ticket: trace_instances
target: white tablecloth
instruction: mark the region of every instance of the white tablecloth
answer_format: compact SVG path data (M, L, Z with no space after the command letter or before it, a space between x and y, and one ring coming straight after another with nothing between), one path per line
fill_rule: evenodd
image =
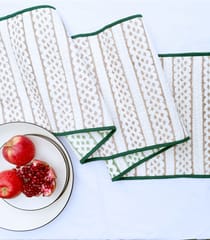
M16 232L0 229L0 239L169 239L210 238L210 179L177 179L111 182L104 162L97 162L81 165L72 154L72 159L75 175L74 188L69 202L65 209L54 221L39 229L27 232ZM75 34L93 31L120 18L139 13L143 14L155 46L159 53L184 52L210 52L210 37L209 28L210 16L209 12L210 6L210 0L170 0L106 0L102 1L90 0L32 0L28 1L22 0L0 0L0 16L28 7L41 4L47 4L54 5L58 10L70 34Z

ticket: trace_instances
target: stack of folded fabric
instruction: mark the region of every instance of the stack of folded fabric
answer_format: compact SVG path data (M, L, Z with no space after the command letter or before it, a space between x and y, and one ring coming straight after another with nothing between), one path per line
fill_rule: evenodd
M210 126L209 122L210 102L210 87L209 82L210 58L204 54L174 54L158 55L154 50L141 15L135 15L117 21L102 28L98 31L69 37L63 24L55 9L50 6L38 6L15 13L0 19L0 124L17 121L24 121L33 123L48 129L58 136L66 136L81 163L97 160L105 160L112 180L181 177L210 177L210 167Z

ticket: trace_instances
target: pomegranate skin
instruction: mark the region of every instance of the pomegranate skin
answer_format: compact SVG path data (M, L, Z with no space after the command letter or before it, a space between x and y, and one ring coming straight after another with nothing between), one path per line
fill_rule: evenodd
M27 137L23 135L17 135L13 137L3 145L2 153L5 159L12 164L14 164L17 166L25 165L33 159L35 155L35 147L33 142Z
M5 170L1 172L0 173L0 198L7 198L5 199L13 198L17 196L22 192L22 188L23 186L21 178L19 177L17 171L14 169L10 169L12 170Z

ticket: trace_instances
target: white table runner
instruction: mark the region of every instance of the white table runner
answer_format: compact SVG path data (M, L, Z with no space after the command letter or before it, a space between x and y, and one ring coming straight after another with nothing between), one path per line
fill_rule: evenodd
M143 22L142 15L137 15L122 19L107 26L93 33L83 34L68 38L64 27L54 8L47 6L38 6L33 8L26 9L1 19L0 26L1 37L0 42L1 59L0 70L0 89L1 93L0 116L0 123L16 121L27 121L43 126L58 135L65 135L82 163L97 160L106 160L109 172L113 180L190 176L208 176L208 158L203 152L208 151L208 137L202 137L206 127L204 123L197 131L198 115L207 114L208 96L208 77L202 73L206 71L208 57L186 57L177 58L166 56L161 60L168 79L166 79L159 59L153 48ZM202 98L202 92L190 91L186 92L187 86L194 86L195 81L200 91L204 86L207 95ZM193 59L193 65L185 63L189 59ZM183 77L187 84L181 86ZM189 141L188 132L194 140ZM200 149L195 148L197 140ZM202 151L202 157L197 159ZM199 81L194 80L199 76ZM196 63L200 68L195 67Z

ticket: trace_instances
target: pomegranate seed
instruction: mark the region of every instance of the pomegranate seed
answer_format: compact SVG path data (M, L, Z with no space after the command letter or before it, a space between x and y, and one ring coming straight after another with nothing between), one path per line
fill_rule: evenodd
M27 197L40 196L40 195L44 196L48 196L52 194L55 188L56 184L55 180L56 176L54 170L46 163L42 161L38 160L34 160L29 163L29 164L19 167L17 167L17 171L23 182L23 192Z

